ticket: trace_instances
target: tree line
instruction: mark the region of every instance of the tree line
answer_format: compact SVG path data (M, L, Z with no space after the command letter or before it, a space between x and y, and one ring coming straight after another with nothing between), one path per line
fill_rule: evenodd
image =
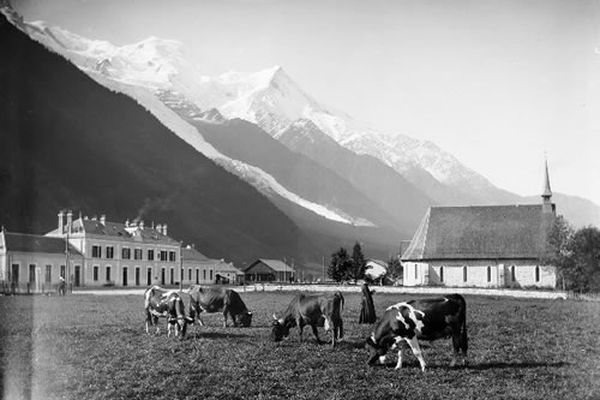
M331 259L328 268L328 277L335 282L341 282L352 281L355 283L359 280L363 279L368 280L365 276L366 262L360 243L356 242L353 247L351 256L343 246L331 255ZM388 263L388 272L386 276L392 280L402 277L402 267L397 257L391 257Z
M337 282L350 281L354 281L355 284L359 279L363 279L366 265L366 261L360 245L357 241L353 247L352 253L351 257L343 246L340 249L333 253L328 268L328 274L329 278Z

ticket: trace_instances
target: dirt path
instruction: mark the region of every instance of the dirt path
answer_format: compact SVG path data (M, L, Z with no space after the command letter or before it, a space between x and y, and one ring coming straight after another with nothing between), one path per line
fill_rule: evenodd
M403 287L381 286L375 286L371 287L377 292L382 293L411 294L438 294L457 293L467 295L502 296L520 298L557 299L566 299L568 296L566 292L558 291L549 291L502 289L466 288L438 287ZM324 285L298 284L294 285L260 284L255 284L251 285L237 286L231 287L240 292L283 291L297 291L320 292L331 291L354 292L360 292L360 286L348 285ZM143 295L145 288L139 288L131 289L127 288L119 289L78 289L72 294L114 295L134 295L139 296Z

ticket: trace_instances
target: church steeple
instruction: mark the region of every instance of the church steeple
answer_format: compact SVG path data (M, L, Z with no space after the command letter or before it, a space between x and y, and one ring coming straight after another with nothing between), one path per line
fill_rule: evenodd
M554 213L555 207L551 200L552 194L548 169L548 164L547 159L545 159L544 182L544 188L543 192L541 196L543 201L542 202L543 207L542 208L544 213L549 212Z

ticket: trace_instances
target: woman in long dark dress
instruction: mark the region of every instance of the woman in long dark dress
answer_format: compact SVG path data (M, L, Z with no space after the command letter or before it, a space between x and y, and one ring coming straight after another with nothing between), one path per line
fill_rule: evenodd
M362 294L361 309L359 319L359 324L373 324L376 320L376 316L372 297L372 293L367 284L362 284Z

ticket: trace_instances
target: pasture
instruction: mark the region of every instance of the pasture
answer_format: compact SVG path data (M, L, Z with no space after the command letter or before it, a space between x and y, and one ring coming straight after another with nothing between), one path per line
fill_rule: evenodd
M357 324L360 302L360 294L345 294L346 304L343 314L346 336L335 350L327 344L317 345L309 328L304 331L305 342L299 345L297 327L286 342L272 343L269 338L272 314L283 310L294 293L239 292L254 315L252 328L221 328L221 314L204 315L206 327L191 326L185 341L167 337L164 327L160 336L145 335L142 296L119 295L111 296L76 295L64 297L0 297L0 349L1 391L5 398L70 399L371 399L405 398L426 399L600 399L600 303L563 300L536 300L467 296L467 320L469 336L469 366L450 369L452 341L446 340L421 345L429 369L422 374L412 353L406 347L403 370L394 371L395 354L389 356L390 367L370 367L366 365L369 351L361 346L372 327ZM405 300L408 296L375 293L374 298L378 317L388 305Z

